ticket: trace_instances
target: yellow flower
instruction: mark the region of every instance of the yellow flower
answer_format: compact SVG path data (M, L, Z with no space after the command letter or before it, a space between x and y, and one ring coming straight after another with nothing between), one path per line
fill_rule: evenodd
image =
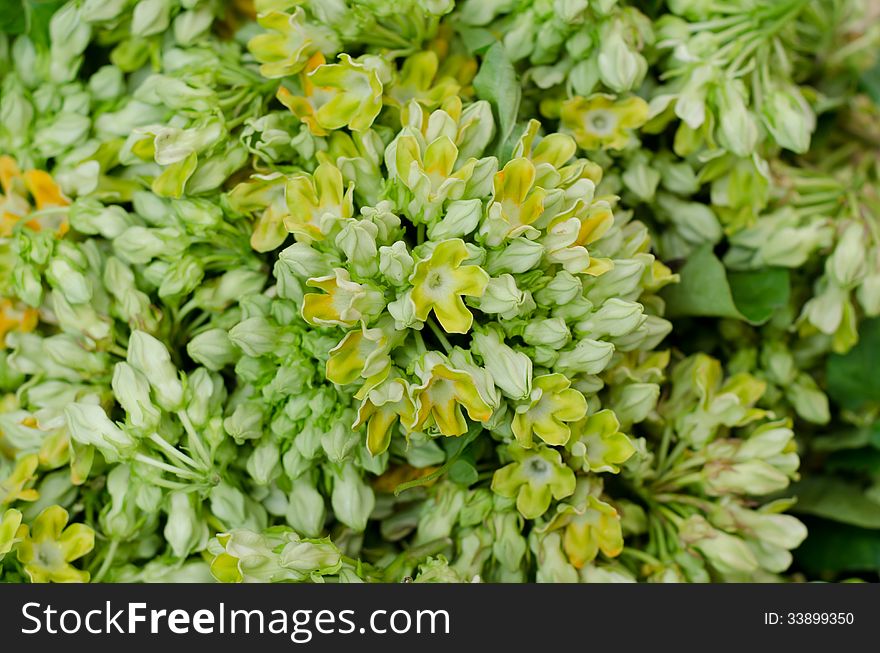
M384 299L381 293L367 286L359 284L351 280L348 271L340 268L334 268L334 274L322 277L308 279L306 285L323 290L325 294L309 293L304 296L301 314L306 321L315 326L337 326L352 327L365 316L381 310L384 305Z
M489 220L504 222L505 228L492 239L493 243L498 240L498 236L511 239L524 233L538 234L537 230L531 226L543 213L546 194L544 189L535 185L536 171L534 163L529 159L522 157L510 160L495 176L493 184L494 192L492 202L489 207Z
M53 229L59 237L65 235L69 228L65 211L49 212L37 218L27 219L33 208L39 211L51 208L62 208L69 205L70 201L64 196L60 188L46 171L38 170L30 170L22 173L15 162L10 156L0 156L0 222L0 238L9 237L17 223L24 221L25 226L33 230ZM34 206L32 208L30 198L32 198Z
M267 252L278 248L287 237L288 231L285 227L284 221L288 214L285 194L286 178L277 172L266 176L254 175L251 181L239 183L228 195L232 209L242 213L261 211L255 223L250 243L254 251Z
M586 150L609 149L620 150L628 143L631 131L643 125L648 118L648 105L644 100L636 96L617 101L613 95L596 94L586 98L577 96L565 101L561 106L560 123L562 129L571 133L579 146Z
M284 226L300 240L307 242L323 239L331 229L335 221L350 218L353 213L353 183L346 189L342 174L338 168L331 163L324 161L316 169L313 175L305 174L294 175L288 179L285 192L287 207L287 214L284 218Z
M385 379L390 371L391 361L389 354L394 344L386 331L387 326L392 324L387 320L384 325L369 330L363 322L360 329L349 332L337 346L330 350L329 357L326 364L326 379L341 385L349 384L362 377L367 380L367 386L373 387Z
M413 286L411 297L416 309L415 314L418 320L426 321L432 309L444 330L448 333L467 333L470 329L474 319L462 300L462 296L481 297L489 281L489 274L477 265L460 265L469 255L464 242L460 239L450 239L438 243L429 258L419 262L416 266L411 279Z
M372 390L367 394L359 408L357 419L351 428L356 430L366 423L367 427L367 447L372 455L379 455L389 447L393 427L399 421L406 425L411 424L415 418L415 405L411 397L407 383L397 377Z
M23 540L18 546L18 558L31 581L36 583L51 582L88 582L90 576L88 572L76 569L70 563L91 551L94 547L94 530L83 524L74 524L67 526L69 515L65 509L57 505L52 505L42 511L36 518L29 532L24 526Z
M7 509L0 518L0 562L5 557L20 540L22 513L15 509Z
M411 133L403 133L392 144L386 152L386 163L390 152L393 156L393 172L414 195L416 206L435 207L435 213L442 202L448 199L459 199L463 194L466 184L473 174L477 163L477 159L469 159L456 169L459 157L459 149L448 135L441 135L428 143L420 142L421 137Z
M385 103L397 109L400 113L400 122L403 126L409 123L409 113L408 108L410 101L414 100L427 109L432 110L438 107L449 97L457 97L461 87L454 78L447 76L438 77L439 59L436 53L430 50L416 53L406 59L394 83L388 90L385 97Z
M623 551L623 540L619 514L612 506L593 496L589 496L582 507L566 515L563 539L563 547L572 565L579 569L594 560L600 551L608 557L615 557Z
M301 74L303 96L295 95L284 87L280 87L276 97L317 136L326 136L330 131L346 127L354 131L365 131L370 127L382 108L383 87L377 71L355 61L347 54L340 54L341 64L326 64L323 54L317 52L310 58Z
M5 347L5 337L8 332L15 331L26 333L31 332L36 327L38 320L38 310L34 308L21 305L20 302L13 303L10 299L0 297L0 347Z
M531 447L533 442L533 434L549 445L565 445L572 434L568 422L575 422L586 416L587 404L584 395L577 390L570 388L571 380L562 374L547 374L534 378L532 386L532 390L528 401L516 407L512 423L512 430L518 442L524 447Z
M336 50L338 46L333 32L320 24L306 24L305 13L301 7L296 7L291 15L278 11L269 11L258 16L257 23L269 31L252 38L248 43L248 49L261 64L260 69L261 75L268 78L278 78L299 73L314 53L320 51Z
M38 491L32 487L37 479L36 473L39 463L39 456L35 454L28 454L19 459L9 476L0 482L0 505L8 505L16 501L36 501L39 497Z
M444 436L458 436L467 432L467 425L461 407L465 408L469 417L475 421L485 422L492 416L492 409L480 395L472 377L465 371L455 369L439 362L430 369L427 380L415 389L414 394L416 400L417 412L413 430L421 430L433 423Z
M627 436L619 430L620 424L614 412L606 409L592 415L574 425L574 437L567 443L571 458L568 463L585 471L618 473L621 465L629 459L636 451L635 447Z

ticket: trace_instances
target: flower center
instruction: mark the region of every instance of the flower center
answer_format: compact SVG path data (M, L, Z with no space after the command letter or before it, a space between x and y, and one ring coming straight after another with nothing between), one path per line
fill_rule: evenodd
M547 461L538 456L533 456L525 461L525 469L528 475L533 479L541 481L549 479L551 475L552 471Z
M612 112L604 110L593 110L587 114L587 121L592 131L598 135L603 136L611 134L615 129L617 122L617 117Z

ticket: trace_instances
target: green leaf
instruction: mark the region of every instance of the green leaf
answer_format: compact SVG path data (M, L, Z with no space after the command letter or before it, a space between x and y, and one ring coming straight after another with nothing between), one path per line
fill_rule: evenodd
M497 43L497 38L488 29L463 25L458 25L456 29L464 44L470 54L479 54L490 48L492 44Z
M761 270L732 272L728 274L728 280L735 305L746 320L754 324L761 324L770 319L777 308L784 306L788 303L790 295L790 288L789 271L784 268L766 268Z
M866 497L862 488L855 484L832 477L808 477L792 486L790 493L796 495L798 500L792 511L801 514L808 514L864 528L880 529L880 504Z
M878 60L871 68L862 73L860 80L863 88L870 98L876 103L880 104L880 60Z
M680 282L667 288L662 292L667 304L667 316L674 317L690 316L699 317L715 317L739 319L754 324L760 324L767 321L778 307L786 305L789 298L789 271L779 268L769 268L753 271L728 273L723 264L714 253L711 245L705 245L694 252L679 272Z
M852 410L858 410L870 401L880 403L880 337L880 318L875 318L861 323L859 330L859 341L850 351L843 355L833 354L828 358L826 370L827 376L828 394L842 407Z
M830 473L843 473L856 472L868 474L874 474L880 471L880 450L870 447L864 447L858 449L840 450L831 454L824 463L824 470Z
M449 479L454 483L468 487L477 482L479 475L472 463L463 459L458 459L449 469Z
M515 70L508 58L503 45L496 42L488 51L473 82L476 93L480 99L488 101L492 106L498 126L498 131L495 142L500 146L506 142L516 123L521 97L521 87Z
M808 528L809 534L805 542L794 553L796 563L810 574L820 574L830 572L858 572L875 571L880 569L880 531L861 528L820 519L809 519L804 521Z
M853 449L858 449L870 445L880 450L880 422L870 426L843 430L825 435L811 438L809 446L812 451L825 452Z
M24 9L21 0L0 0L0 33L13 34L21 34L25 32L26 26L26 22Z

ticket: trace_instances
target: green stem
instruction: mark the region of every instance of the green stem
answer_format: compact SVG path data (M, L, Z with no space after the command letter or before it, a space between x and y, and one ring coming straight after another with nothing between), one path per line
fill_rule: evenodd
M442 329L435 323L433 319L429 317L426 323L448 355L451 353L453 348Z
M112 563L115 557L119 543L115 538L110 543L106 554L98 571L92 579L92 582L100 582L109 570Z

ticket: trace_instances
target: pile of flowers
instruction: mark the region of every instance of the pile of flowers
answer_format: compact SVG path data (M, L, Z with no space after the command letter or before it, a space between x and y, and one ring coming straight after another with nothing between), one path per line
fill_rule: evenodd
M817 565L829 550L848 557L838 538L812 539L795 510L826 527L849 497L869 492L867 511L880 512L880 467L855 467L855 457L879 445L880 391L866 362L880 353L880 70L873 61L880 39L870 6L856 0L689 2L442 0L257 1L141 0L136 3L69 0L0 26L0 580L33 582L330 581L500 582L771 581L873 568ZM872 525L862 513L854 523L876 538ZM797 547L810 552L791 570Z

